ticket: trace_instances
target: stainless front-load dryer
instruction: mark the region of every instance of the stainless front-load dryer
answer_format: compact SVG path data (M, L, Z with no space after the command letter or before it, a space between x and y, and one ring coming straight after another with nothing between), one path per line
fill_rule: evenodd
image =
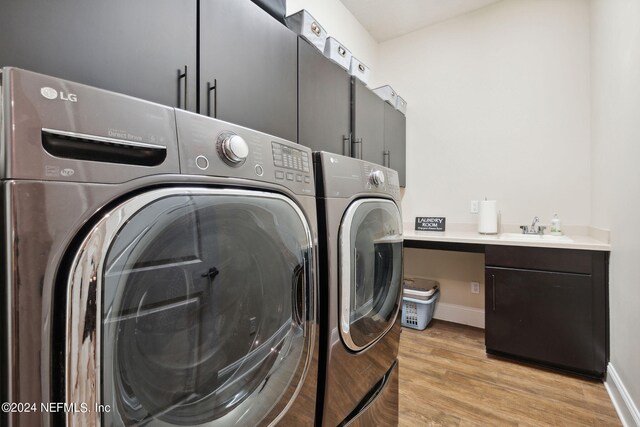
M12 405L3 409L0 425L157 426L314 425L317 380L316 209L310 150L293 143L218 120L17 69L2 68L1 164L2 226L1 349L1 401Z
M400 305L402 281L402 221L399 207L400 192L397 172L362 160L322 152L313 154L317 180L321 303L322 308L318 408L319 420L322 426L352 425L371 426L392 426L398 423L398 368L397 359L400 331L398 313Z

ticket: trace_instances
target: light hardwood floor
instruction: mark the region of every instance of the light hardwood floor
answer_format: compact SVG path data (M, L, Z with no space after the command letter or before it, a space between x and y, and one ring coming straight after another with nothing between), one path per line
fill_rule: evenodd
M607 393L602 383L563 374L487 355L484 346L484 331L480 329L434 320L425 331L402 328L399 356L400 368L399 426L540 426L544 425L563 426L617 426L621 425Z

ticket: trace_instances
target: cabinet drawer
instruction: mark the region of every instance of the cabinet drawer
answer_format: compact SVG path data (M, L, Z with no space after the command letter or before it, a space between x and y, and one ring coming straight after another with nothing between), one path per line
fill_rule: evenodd
M496 245L487 245L485 252L485 265L490 266L549 271L584 274L592 274L593 257L594 251L547 248L520 247Z

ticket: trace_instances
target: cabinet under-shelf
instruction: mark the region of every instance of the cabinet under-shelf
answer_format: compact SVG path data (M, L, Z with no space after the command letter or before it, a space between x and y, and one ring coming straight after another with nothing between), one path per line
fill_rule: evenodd
M581 375L597 378L604 378L609 358L608 251L443 242L437 241L405 240L403 247L470 252L480 252L485 254L485 344L488 353L505 357L514 358Z

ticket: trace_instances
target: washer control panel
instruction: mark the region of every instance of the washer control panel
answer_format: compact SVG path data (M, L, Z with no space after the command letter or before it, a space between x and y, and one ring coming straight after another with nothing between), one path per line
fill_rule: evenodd
M286 187L296 194L315 195L315 186L311 161L311 149L286 140L226 122L181 110L176 110L176 118L181 172L185 174L240 178L272 183Z
M308 184L312 183L310 160L310 152L277 142L272 142L272 153L275 170L275 178L278 180L285 180Z
M240 136L232 132L225 132L218 135L217 148L219 156L228 164L235 167L242 165L248 156L249 154L249 147L245 140Z

